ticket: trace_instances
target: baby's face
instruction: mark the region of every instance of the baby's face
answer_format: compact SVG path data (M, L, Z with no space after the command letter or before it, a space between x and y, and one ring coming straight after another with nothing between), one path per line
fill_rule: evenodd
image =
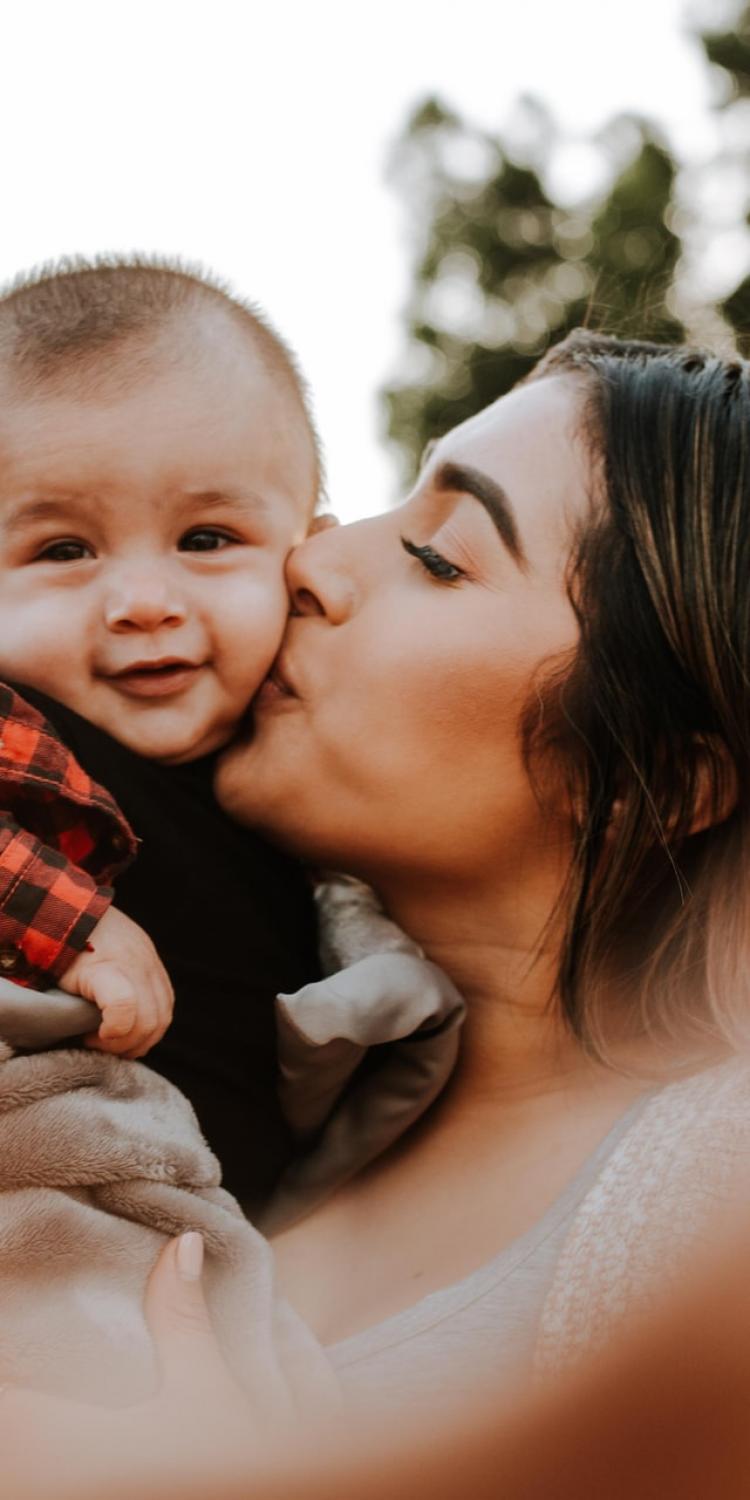
M273 383L243 336L221 320L184 353L177 348L147 360L136 381L108 367L91 393L57 385L28 396L18 394L9 380L0 379L0 673L53 695L133 749L166 764L191 760L225 743L274 659L288 610L282 569L290 547L304 535L314 502L315 466L310 438L292 400Z

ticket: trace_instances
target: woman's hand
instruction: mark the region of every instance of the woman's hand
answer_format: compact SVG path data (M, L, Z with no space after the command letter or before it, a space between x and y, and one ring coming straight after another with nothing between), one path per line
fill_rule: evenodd
M158 1258L147 1284L145 1304L146 1317L156 1344L164 1394L172 1396L176 1391L210 1392L230 1404L242 1402L246 1423L248 1412L242 1392L228 1371L212 1329L202 1289L203 1243L201 1234L190 1232L167 1243Z

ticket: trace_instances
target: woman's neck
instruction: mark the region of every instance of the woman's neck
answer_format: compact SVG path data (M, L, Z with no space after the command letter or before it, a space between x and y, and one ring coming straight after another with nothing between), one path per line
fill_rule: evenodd
M572 1097L633 1091L693 1071L725 1055L719 1046L714 1054L673 1040L668 1047L646 1037L609 1034L606 1063L595 1060L577 1041L563 1017L558 986L561 925L554 920L561 889L551 878L546 885L523 884L523 901L490 883L467 886L379 881L377 888L388 912L453 981L467 1004L460 1058L446 1101L467 1113L488 1108L495 1112L554 1102L555 1094Z
M378 887L389 914L420 944L427 956L448 974L468 1005L456 1091L467 1090L478 1105L482 1098L517 1097L558 1088L566 1077L590 1066L560 1019L556 985L560 934L549 924L558 891L532 901L505 900L495 887L477 884L469 888L414 887L395 884Z

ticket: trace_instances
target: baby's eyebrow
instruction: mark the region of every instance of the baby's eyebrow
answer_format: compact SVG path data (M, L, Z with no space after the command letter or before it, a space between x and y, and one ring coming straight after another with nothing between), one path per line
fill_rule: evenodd
M188 490L183 493L186 503L208 508L235 505L240 508L266 515L270 510L269 500L253 491L237 489L231 488Z
M16 506L10 506L3 519L3 529L10 534L15 534L39 522L56 521L63 517L69 517L74 513L82 514L88 510L84 498L77 494L72 494L57 499L49 497L19 502Z
M9 506L1 521L6 536L15 536L39 523L76 519L91 519L93 505L99 515L99 504L91 495L70 491L58 497L48 495L21 501ZM269 500L255 492L228 487L182 491L180 497L185 509L197 507L204 509L232 506L263 518L271 512Z

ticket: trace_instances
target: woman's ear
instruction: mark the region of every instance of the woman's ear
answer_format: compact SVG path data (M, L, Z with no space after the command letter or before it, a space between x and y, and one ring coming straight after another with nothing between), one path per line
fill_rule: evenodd
M694 737L697 751L692 815L687 830L689 835L704 831L727 820L736 808L739 792L736 765L723 739L719 735L703 734ZM618 796L613 800L610 820L606 836L608 840L617 834L623 816L624 799Z
M736 765L723 739L719 735L708 734L696 736L698 754L696 769L693 813L688 831L691 834L701 832L728 819L736 807L739 793Z

